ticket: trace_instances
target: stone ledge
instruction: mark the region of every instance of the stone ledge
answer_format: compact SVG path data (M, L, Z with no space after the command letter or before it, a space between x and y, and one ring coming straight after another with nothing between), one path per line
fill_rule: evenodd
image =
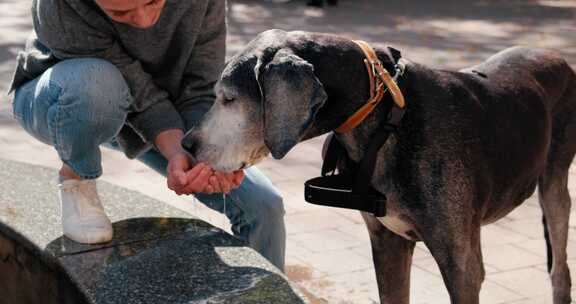
M10 229L0 229L0 243L12 244L13 250L0 251L0 281L16 277L13 272L19 269L24 273L30 273L29 265L45 262L53 266L52 271L64 270L65 274L30 276L25 281L32 288L51 286L76 286L94 303L126 303L308 303L295 286L276 268L240 240L215 227L164 204L138 193L105 183L99 183L99 189L107 211L114 223L115 235L113 242L99 245L84 245L75 243L62 236L59 216L56 189L56 171L35 166L0 160L0 222L6 223L24 236L19 236ZM20 290L14 290L15 286L6 284L3 291L3 300L15 299L24 292L35 293L22 285ZM27 257L43 257L36 262L29 264L16 262L23 252L19 247L31 252ZM49 297L56 297L58 293L48 292L42 303L55 303ZM23 242L22 237L31 240L28 246L17 245ZM71 282L65 282L67 277Z

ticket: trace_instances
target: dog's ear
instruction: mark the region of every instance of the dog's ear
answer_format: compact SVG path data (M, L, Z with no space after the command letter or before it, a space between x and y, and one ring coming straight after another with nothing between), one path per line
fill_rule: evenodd
M272 56L261 56L255 68L256 78L260 88L262 99L261 105L263 117L265 143L275 159L279 159L283 157L300 141L301 137L313 122L316 114L325 101L327 96L323 86L315 75L313 66L287 49L281 49ZM266 57L273 58L266 61Z

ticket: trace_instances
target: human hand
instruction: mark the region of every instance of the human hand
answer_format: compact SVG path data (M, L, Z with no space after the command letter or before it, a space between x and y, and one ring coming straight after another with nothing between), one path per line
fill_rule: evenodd
M244 179L245 175L243 170L237 170L232 173L233 175L233 183L237 189L242 183Z
M194 165L191 156L182 148L181 143L183 136L183 131L178 129L169 129L158 134L154 142L156 146L163 156L168 160L167 173L167 182L168 188L172 190L178 195L202 192L208 184L208 179L213 173L211 168L204 164L198 164Z
M231 173L216 171L214 173L209 179L209 183L204 192L209 193L228 193L232 190L239 187L243 180L244 176L244 172L242 170L238 170Z
M196 164L190 169L192 165L189 155L185 153L177 153L168 158L169 163L167 169L167 180L168 188L172 190L179 195L196 193L201 192L205 189L209 182L209 178L212 174L211 168L202 163Z

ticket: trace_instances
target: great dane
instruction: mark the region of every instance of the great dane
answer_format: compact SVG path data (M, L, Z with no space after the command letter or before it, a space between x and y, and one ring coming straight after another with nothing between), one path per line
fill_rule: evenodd
M379 151L374 174L371 180L372 186L388 198L386 217L379 219L368 213L362 213L370 235L381 302L393 304L408 303L411 260L416 241L424 241L439 266L452 303L469 304L479 303L479 292L485 275L480 244L480 227L503 217L533 194L537 186L544 217L554 304L569 304L571 284L566 252L571 202L567 186L569 168L576 150L576 75L569 65L553 50L514 47L496 54L483 63L460 71L436 70L408 60L398 84L405 97L407 110L398 130ZM221 170L231 171L253 165L270 153L275 158L280 159L299 142L330 132L339 126L369 98L369 81L363 61L365 55L356 44L346 38L327 34L270 30L259 35L228 63L216 88L216 101L203 122L184 137L183 146L199 160ZM348 157L355 162L361 159L368 143L384 117L384 105L393 101L387 95L379 106L352 132L334 135L345 148ZM394 74L394 63L389 48L376 48L377 55L390 74Z

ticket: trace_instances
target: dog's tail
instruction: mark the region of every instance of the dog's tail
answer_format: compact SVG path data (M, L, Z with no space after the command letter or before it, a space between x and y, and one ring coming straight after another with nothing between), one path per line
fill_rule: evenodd
M553 259L551 243L547 224L545 215L542 215L542 220L544 228L544 236L546 244L547 260L547 269L548 273L551 273L553 263Z

